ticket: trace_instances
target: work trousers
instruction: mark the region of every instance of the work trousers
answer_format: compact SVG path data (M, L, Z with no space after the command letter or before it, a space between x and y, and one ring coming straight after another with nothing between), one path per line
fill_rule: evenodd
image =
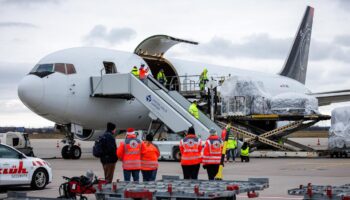
M103 167L105 179L108 183L111 183L113 181L113 177L116 163L106 163L101 165L103 165Z
M139 182L139 174L140 170L123 170L124 180L125 181L129 181L131 180L131 176L133 177L133 181L135 182Z
M214 180L214 179L218 172L219 168L220 165L218 164L207 164L209 165L205 165L207 172L209 181L210 180Z
M240 158L241 156L241 162L245 162L243 161L248 162L249 162L249 156L242 156L241 154Z
M227 149L226 154L227 161L231 160L230 159L231 157L234 162L235 160L236 149Z
M153 170L142 170L141 173L142 171L143 180L144 182L149 181L154 181L156 180L157 170L157 169Z
M197 165L182 165L183 175L184 175L184 179L192 179L196 180L198 179L198 175L200 166L200 164L195 164Z

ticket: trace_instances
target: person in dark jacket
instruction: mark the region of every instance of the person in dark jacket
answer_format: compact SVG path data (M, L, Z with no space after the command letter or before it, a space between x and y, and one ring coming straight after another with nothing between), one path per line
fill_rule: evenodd
M107 123L107 128L106 132L102 135L103 141L102 139L103 147L103 154L100 158L101 164L102 162L105 178L105 179L108 183L112 183L116 163L118 159L115 153L117 148L115 137L113 135L116 131L116 125L110 122Z

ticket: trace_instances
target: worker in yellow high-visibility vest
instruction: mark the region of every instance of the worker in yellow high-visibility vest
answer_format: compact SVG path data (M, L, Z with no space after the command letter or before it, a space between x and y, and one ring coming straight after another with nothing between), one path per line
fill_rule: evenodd
M197 119L199 119L199 111L197 107L197 101L193 101L193 102L190 106L188 110L190 114L191 114Z
M235 157L237 145L237 141L234 136L233 133L234 132L230 132L227 143L226 161L231 162L235 161ZM232 158L232 160L229 159Z
M241 162L249 162L249 148L248 143L244 142L241 148L240 156L241 158Z

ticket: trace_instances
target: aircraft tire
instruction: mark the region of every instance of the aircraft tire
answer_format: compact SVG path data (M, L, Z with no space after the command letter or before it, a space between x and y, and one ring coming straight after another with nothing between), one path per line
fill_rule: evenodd
M65 159L70 159L69 147L70 146L66 145L62 148L61 152L62 158Z
M81 148L79 146L75 145L73 146L72 147L70 153L70 157L73 159L80 159L81 155L82 151L81 153Z

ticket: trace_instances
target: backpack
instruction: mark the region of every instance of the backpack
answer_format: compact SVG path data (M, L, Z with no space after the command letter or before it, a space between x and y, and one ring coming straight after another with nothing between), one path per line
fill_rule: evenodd
M98 158L100 158L103 154L103 152L104 138L105 137L101 136L95 141L93 148L93 155Z

